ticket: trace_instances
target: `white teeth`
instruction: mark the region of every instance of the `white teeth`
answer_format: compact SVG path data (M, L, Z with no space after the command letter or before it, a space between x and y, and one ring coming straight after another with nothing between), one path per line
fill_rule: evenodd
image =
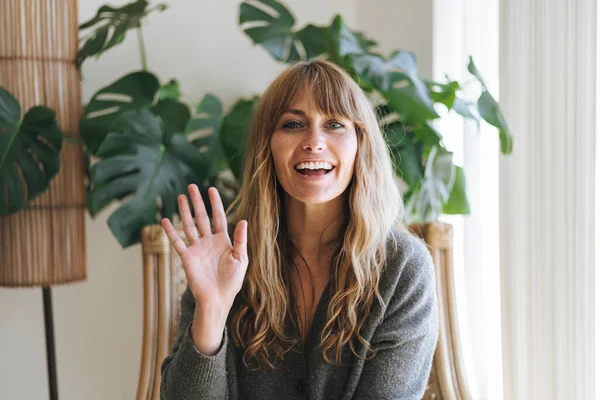
M318 169L324 169L329 170L333 169L333 168L332 164L325 162L302 162L297 164L295 168L298 170L303 169L309 169L313 170Z

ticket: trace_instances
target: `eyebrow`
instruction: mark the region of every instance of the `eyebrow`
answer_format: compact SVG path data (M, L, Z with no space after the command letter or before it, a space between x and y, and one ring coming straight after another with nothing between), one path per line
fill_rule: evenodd
M284 115L286 113L290 113L303 116L306 116L306 114L303 110L295 109L287 109L284 111Z

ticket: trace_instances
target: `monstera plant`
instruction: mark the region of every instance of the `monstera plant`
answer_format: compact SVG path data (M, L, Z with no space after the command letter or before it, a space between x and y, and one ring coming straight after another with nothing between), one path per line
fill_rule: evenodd
M95 93L85 107L79 128L89 156L93 162L89 172L88 208L91 215L95 215L114 200L126 200L108 219L109 228L124 247L137 242L142 228L165 216L171 218L177 211L177 195L186 192L187 184L196 183L204 192L212 185L224 188L226 205L232 201L237 189L235 177L221 176L231 163L233 172L241 171L241 161L237 154L244 148L244 129L248 122L254 99L239 101L228 115L223 115L221 102L209 93L195 108L181 101L181 91L177 80L171 79L162 84L157 76L148 71L143 40L139 40L142 70L129 73ZM92 56L98 56L122 41L128 29L136 29L141 39L141 21L152 10L164 11L167 7L162 4L149 10L145 0L140 0L119 8L101 7L95 17L79 26L82 31L94 30L83 38L79 59L83 61Z
M152 11L164 11L168 7L163 4L150 8L147 0L138 0L118 8L103 5L94 17L79 26L82 33L79 64L93 56L97 57L122 42L129 30L137 31L142 69L127 74L96 92L84 109L79 128L89 162L88 209L92 217L115 200L122 204L108 219L109 228L123 247L138 243L142 227L178 213L176 195L185 192L187 184L196 183L205 194L209 186L217 186L223 195L225 206L231 203L239 188L248 125L257 97L239 100L226 114L216 96L207 93L199 104L192 106L182 101L181 89L176 79L161 80L149 71L141 28L143 19ZM253 42L263 47L277 62L290 63L315 57L327 58L347 70L368 94L381 121L398 176L405 183L406 223L437 219L441 213L464 214L469 212L464 172L453 161L453 154L444 147L441 135L433 125L440 117L435 105L440 104L468 119L483 120L498 128L502 152L508 155L512 149L512 139L497 103L490 93L471 59L467 68L481 85L481 94L475 103L462 99L459 82L435 82L419 78L414 54L404 51L396 51L386 57L376 52L376 42L349 28L338 15L326 26L307 25L296 30L294 17L286 7L274 0L257 0L240 4L239 26ZM20 110L13 97L0 89L0 214L10 213L24 207L31 198L44 190L59 168L59 155L62 136L51 111L42 107L31 109L20 122ZM20 186L19 171L28 183L30 189L24 192Z
M90 153L97 161L91 167L89 177L88 206L90 213L94 215L114 200L132 196L109 217L108 223L111 230L124 247L138 241L140 231L146 225L157 222L157 215L171 217L177 210L177 195L185 192L188 184L195 183L205 191L212 185L234 185L235 181L221 177L221 172L228 167L224 151L232 148L236 155L245 142L238 140L243 137L254 100L241 100L226 117L222 115L220 102L213 95L206 95L196 108L193 116L189 107L176 97L166 96L170 91L162 90L156 77L147 71L139 71L127 75L96 93L86 107L80 125L80 131ZM240 171L239 158L233 155L230 159L233 171ZM228 196L226 203L230 203L233 196ZM193 136L200 131L200 137Z

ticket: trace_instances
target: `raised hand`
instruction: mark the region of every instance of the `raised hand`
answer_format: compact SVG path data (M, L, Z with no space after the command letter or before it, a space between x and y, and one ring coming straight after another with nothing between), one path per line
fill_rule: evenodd
M163 228L174 248L180 257L186 274L188 284L196 301L196 313L200 312L206 315L212 315L218 320L225 319L233 303L236 294L240 291L248 265L247 244L247 221L243 220L236 225L233 246L228 235L226 216L219 193L215 188L210 188L208 192L213 212L214 234L211 230L210 221L202 198L197 186L192 184L188 186L189 193L194 210L197 227L191 214L186 196L182 194L178 196L178 201L183 230L190 246L188 247L175 230L169 218L164 218L161 222Z

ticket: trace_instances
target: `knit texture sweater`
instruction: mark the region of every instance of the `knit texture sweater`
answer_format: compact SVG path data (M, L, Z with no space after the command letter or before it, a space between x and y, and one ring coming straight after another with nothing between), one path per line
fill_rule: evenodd
M385 399L420 400L425 390L439 333L438 311L433 263L423 242L406 232L394 230L387 244L387 260L381 275L379 287L384 307L376 300L361 334L377 352L371 360L360 360L347 347L343 349L342 358L344 366L334 366L324 361L319 343L320 334L326 322L327 305L331 294L331 279L319 301L305 345L287 352L278 368L254 370L246 368L241 360L243 351L235 346L228 328L224 331L221 347L215 355L205 356L196 349L190 331L194 313L195 301L189 287L182 297L180 325L172 353L162 362L161 400L240 399ZM358 347L359 355L367 356L367 349Z

